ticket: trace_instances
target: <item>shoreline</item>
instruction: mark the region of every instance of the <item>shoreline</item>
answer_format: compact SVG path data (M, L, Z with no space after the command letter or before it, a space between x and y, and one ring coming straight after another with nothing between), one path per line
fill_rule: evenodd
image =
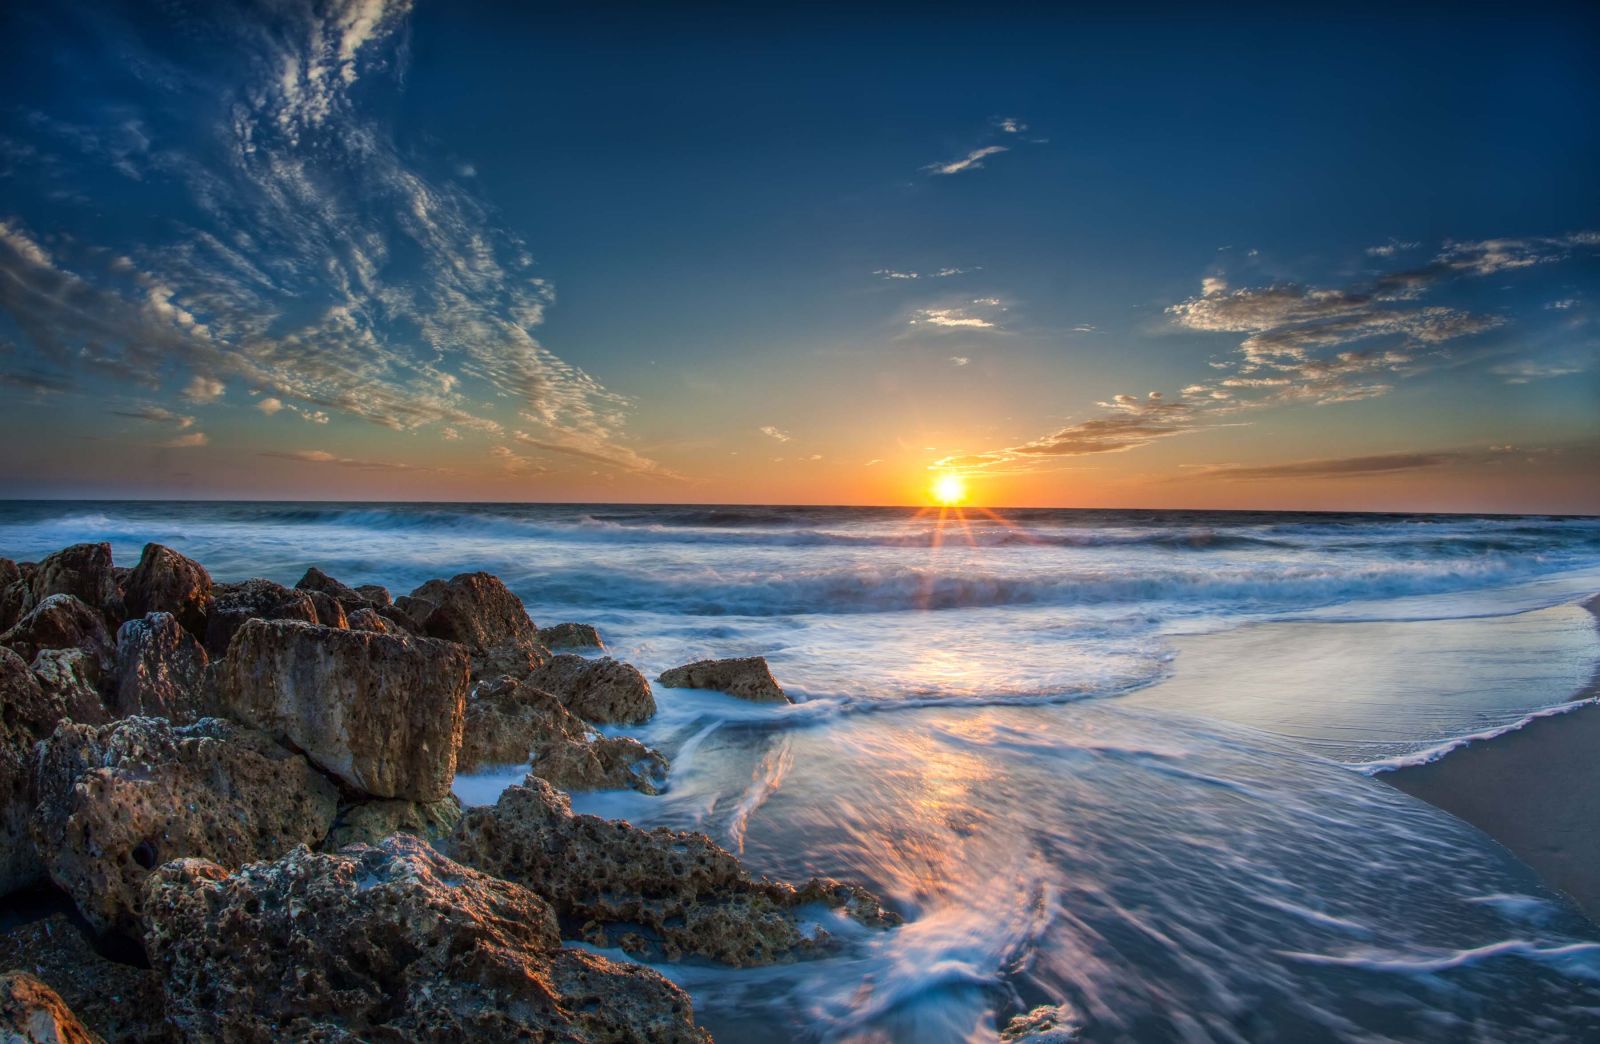
M1600 925L1600 834L1596 810L1600 805L1600 672L1564 704L1528 718L1514 728L1481 738L1466 737L1455 747L1429 761L1375 773L1373 777L1464 820L1494 839L1538 873L1546 884L1570 897L1589 919ZM1600 628L1600 594L1582 603Z

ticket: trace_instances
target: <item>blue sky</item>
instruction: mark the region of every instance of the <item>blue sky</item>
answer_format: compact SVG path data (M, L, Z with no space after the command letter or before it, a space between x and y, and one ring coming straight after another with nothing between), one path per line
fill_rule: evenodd
M1600 263L1600 16L1580 6L1521 5L1513 10L1144 6L816 6L349 3L11 6L0 17L0 475L13 495L266 496L826 502L915 502L940 470L955 470L992 503L1600 511L1600 340L1593 322Z

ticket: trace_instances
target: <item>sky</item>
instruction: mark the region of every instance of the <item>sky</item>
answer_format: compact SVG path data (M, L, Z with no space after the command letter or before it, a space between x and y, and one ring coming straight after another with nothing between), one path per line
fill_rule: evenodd
M1039 506L1600 512L1600 9L1587 5L1157 5L501 4L454 0L60 5L17 0L0 10L0 486L7 496L875 504L924 503L939 476L957 474L977 503Z

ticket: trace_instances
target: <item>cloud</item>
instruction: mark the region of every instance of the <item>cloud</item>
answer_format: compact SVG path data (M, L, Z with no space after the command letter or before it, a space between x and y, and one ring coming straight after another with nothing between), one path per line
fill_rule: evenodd
M184 386L183 397L191 402L214 402L222 397L222 393L227 390L218 379L196 374Z
M960 356L951 356L950 360L955 366L962 367L969 365L971 361L970 357Z
M405 60L407 1L331 0L218 17L203 6L187 9L191 24L151 29L124 23L71 40L69 61L137 66L148 89L129 88L115 99L137 130L119 156L129 175L172 186L162 233L128 245L62 235L69 247L47 252L19 219L0 224L0 307L19 331L19 358L4 365L7 387L23 389L22 374L58 371L76 388L114 382L156 389L177 374L194 378L182 394L193 402L214 401L227 383L246 386L319 424L340 413L402 432L433 425L497 436L514 415L553 442L615 467L642 468L640 454L621 445L630 401L543 347L534 335L555 295L535 272L530 252L451 169L438 181L395 140L388 119ZM89 171L106 162L103 127L80 128L42 116L27 175L45 184L45 170ZM74 213L38 215L37 225L93 230L95 209L127 202L96 188ZM172 31L207 35L206 61L170 60Z
M1391 272L1349 286L1325 288L1289 283L1231 289L1222 275L1205 277L1200 293L1165 310L1177 328L1198 332L1242 335L1231 358L1210 362L1220 373L1215 379L1188 384L1178 399L1122 394L1098 405L1106 412L1023 444L943 459L933 466L996 471L1040 470L1062 457L1132 450L1166 438L1239 422L1250 411L1295 405L1328 406L1386 395L1401 381L1443 364L1452 343L1503 326L1506 318L1424 303L1419 299L1447 280L1477 277L1559 259L1576 247L1600 244L1600 235L1584 232L1558 236L1448 244L1428 265ZM1524 363L1496 369L1513 383L1576 372L1573 365L1537 365Z
M760 428L759 432L764 435L774 439L781 443L786 443L792 440L792 436L771 425L767 425Z
M189 448L202 447L208 444L208 437L202 432L194 432L157 444L162 448Z
M984 165L983 160L991 156L1009 151L1008 146L991 145L975 149L960 159L944 163L935 163L922 168L933 175L950 175L977 169L982 169Z
M279 399L275 397L264 397L256 405L256 409L269 416L274 415L285 408L285 404Z
M1027 130L1027 124L1015 118L999 117L994 120L994 124L1002 133L1017 134Z
M908 320L909 326L949 330L956 329L998 329L999 314L1007 310L997 297L974 298L966 304L935 307L926 307L915 309Z
M1546 309L1562 311L1569 310L1577 306L1580 301L1576 298L1565 298L1548 302L1545 306Z
M1305 460L1262 466L1247 466L1232 464L1199 467L1188 470L1184 478L1218 478L1230 480L1321 479L1355 478L1437 468L1449 465L1479 463L1495 460L1519 451L1512 446L1498 446L1482 449L1399 452L1359 456Z
M869 467L877 465L883 462L883 458L874 458L866 462L864 466Z
M1492 367L1490 372L1503 378L1507 384L1526 384L1533 381L1573 375L1584 372L1589 368L1589 363L1577 361L1553 362L1541 362L1530 360L1503 364Z
M888 280L903 281L915 280L922 278L946 278L962 275L974 271L980 270L982 266L976 266L972 268L946 267L926 273L888 269L875 270L873 274Z
M264 457L313 464L324 464L357 470L384 471L432 471L437 469L405 463L380 461L341 457L326 450L308 450L283 452L277 451L261 451L258 455Z
M183 429L191 428L194 423L194 417L181 415L163 407L152 405L145 405L133 409L110 411L115 415L140 419L154 423L171 424Z
M1368 256L1380 258L1390 258L1401 252L1418 249L1421 244L1417 242L1403 242L1396 239L1392 239L1386 244L1366 248L1365 252Z

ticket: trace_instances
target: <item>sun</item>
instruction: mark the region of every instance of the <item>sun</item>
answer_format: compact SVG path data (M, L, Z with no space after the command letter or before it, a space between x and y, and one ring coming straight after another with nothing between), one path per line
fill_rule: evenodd
M960 505L966 501L968 494L965 482L960 476L952 474L945 474L936 479L931 491L934 500L939 504L946 507Z

